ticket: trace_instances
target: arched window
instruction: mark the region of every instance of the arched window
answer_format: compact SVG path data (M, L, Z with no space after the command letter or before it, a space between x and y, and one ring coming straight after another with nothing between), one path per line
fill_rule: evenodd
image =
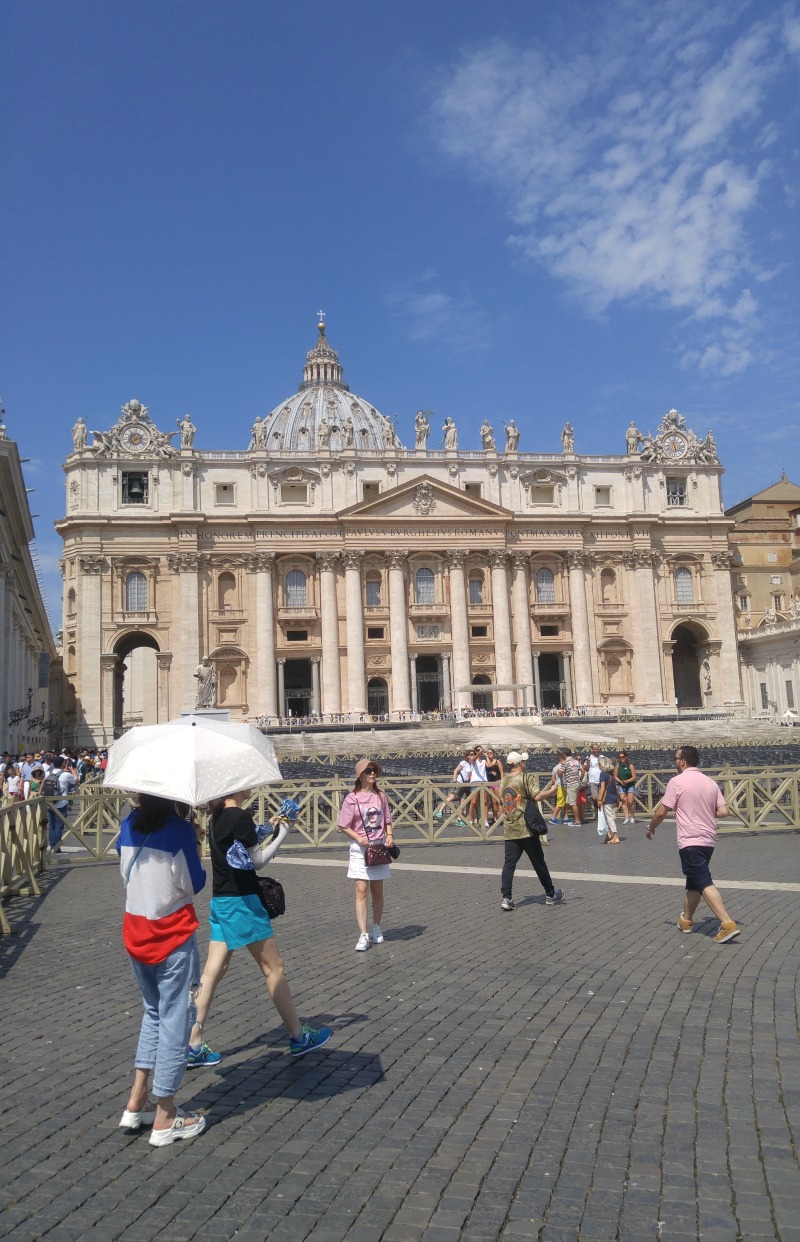
M125 612L147 612L147 582L144 574L138 571L127 574L125 581Z
M381 578L380 574L370 574L365 581L365 602L367 607L379 607L381 604Z
M285 601L287 607L304 607L307 602L307 584L306 575L300 570L292 570L286 575L285 584Z
M418 604L433 604L435 601L434 588L434 576L433 571L428 568L421 568L416 571L415 580L415 586L416 600Z
M607 568L602 570L600 579L602 604L617 603L617 590L616 575L613 570Z
M543 567L536 570L536 598L538 603L555 603L554 575L551 569Z
M235 696L234 692L237 684L237 671L235 667L227 666L220 671L218 697L220 705L235 701Z
M470 605L479 605L483 604L483 594L484 578L482 572L475 570L469 574L469 601Z
M693 595L693 586L691 570L685 567L678 567L675 571L674 578L675 582L676 604L690 604L694 602Z
M76 593L74 588L70 588L67 598L67 614L71 616L76 613Z
M219 575L218 584L218 605L219 611L228 611L235 608L236 600L236 580L234 574L230 572L224 572Z

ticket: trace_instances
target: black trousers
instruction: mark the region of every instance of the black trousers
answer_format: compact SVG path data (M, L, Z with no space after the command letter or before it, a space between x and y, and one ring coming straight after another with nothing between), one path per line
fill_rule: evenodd
M514 874L518 863L523 853L528 857L546 894L551 897L555 891L545 859L540 839L538 835L519 839L505 840L505 855L501 881L502 897L511 898Z

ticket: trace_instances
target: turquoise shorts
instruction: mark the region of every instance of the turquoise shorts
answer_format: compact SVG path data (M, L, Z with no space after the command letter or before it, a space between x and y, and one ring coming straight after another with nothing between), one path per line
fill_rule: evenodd
M269 916L257 893L237 896L223 896L213 897L210 904L210 941L223 941L229 950L265 940L274 936Z

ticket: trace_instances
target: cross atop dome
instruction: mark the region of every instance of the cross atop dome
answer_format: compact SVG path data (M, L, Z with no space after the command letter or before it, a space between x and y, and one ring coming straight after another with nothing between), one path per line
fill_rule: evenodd
M326 334L325 312L321 310L318 313L318 337L315 347L307 353L306 364L304 368L304 378L299 390L326 385L349 391L348 385L343 381L343 373L338 354L327 341Z

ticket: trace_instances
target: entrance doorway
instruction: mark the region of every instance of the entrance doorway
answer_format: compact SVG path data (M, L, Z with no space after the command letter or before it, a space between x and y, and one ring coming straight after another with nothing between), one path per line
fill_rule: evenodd
M431 655L418 655L416 660L417 678L417 706L420 713L440 711L442 703L442 682L439 657Z
M310 716L312 703L312 682L311 663L309 659L287 660L285 664L284 675L284 700L283 711L286 716L299 717Z
M699 633L689 624L682 624L677 627L671 636L674 644L672 656L673 674L676 700L679 708L698 708L703 705L700 676L700 658L698 648L707 638L706 632Z
M367 690L368 696L368 712L373 717L380 717L388 714L388 687L386 681L382 678L371 678L368 682Z
M540 708L547 709L558 709L564 706L563 691L564 687L561 678L560 657L554 653L546 653L538 656L541 701Z
M113 736L120 737L124 730L135 725L158 723L158 672L156 654L159 650L158 642L149 634L137 632L123 636L118 642L113 653L118 657L113 672L114 681L113 694Z
M472 705L475 711L491 711L493 707L493 695L492 691L484 692L473 691L472 696ZM491 685L490 678L486 675L480 674L473 677L473 685L478 686L484 686Z

